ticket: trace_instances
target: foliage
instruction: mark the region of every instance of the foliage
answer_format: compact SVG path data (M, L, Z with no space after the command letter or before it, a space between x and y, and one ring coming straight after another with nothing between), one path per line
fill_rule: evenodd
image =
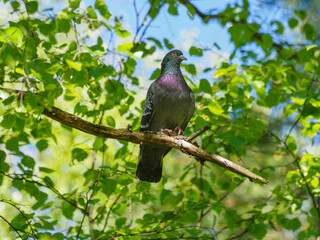
M62 8L46 8L41 1L5 1L1 2L10 10L13 18L0 27L0 85L5 88L23 89L28 91L24 99L1 91L0 113L0 182L1 186L0 213L1 235L6 238L39 239L278 239L316 239L320 231L320 188L319 153L311 147L318 147L320 95L318 90L319 64L319 49L314 26L307 21L303 12L298 12L285 23L277 21L269 23L270 32L265 32L263 24L251 18L249 1L244 0L242 4L228 4L225 9L214 15L201 12L193 3L186 0L176 1L149 0L146 17L138 19L135 33L124 26L122 16L114 16L104 0L97 0L83 10L81 0L72 0ZM195 64L183 64L184 73L196 95L196 112L186 132L187 136L209 124L212 128L197 140L201 148L238 162L271 181L269 185L260 185L210 163L202 165L182 155L171 153L165 160L163 180L157 185L136 180L134 176L137 163L138 147L130 143L93 137L48 119L41 115L44 108L59 107L91 122L119 128L131 123L133 131L138 131L144 93L138 94L143 83L136 72L142 59L175 47L168 39L159 39L157 35L148 36L149 27L159 14L166 11L176 17L186 11L191 19L200 18L210 31L212 21L227 29L235 51L216 70L214 65L202 70ZM285 33L299 28L306 38L303 44L296 45L277 41ZM200 46L192 46L184 52L199 59L213 49ZM159 73L157 69L150 77L154 80Z

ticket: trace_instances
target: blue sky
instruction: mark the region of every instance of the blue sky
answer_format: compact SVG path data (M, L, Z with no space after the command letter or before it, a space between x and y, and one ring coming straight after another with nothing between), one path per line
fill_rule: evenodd
M179 7L179 16L171 16L167 11L168 6L165 6L157 17L148 31L148 35L157 37L159 39L167 38L172 41L179 40L181 30L196 30L199 34L197 38L204 44L207 46L211 46L216 43L225 51L232 51L232 45L229 41L229 37L226 28L224 29L214 22L204 25L197 16L193 21L182 7ZM135 30L136 24L136 18L133 5L133 0L122 0L118 1L106 1L106 2L111 13L115 15L123 15L125 24L129 26L131 30ZM202 11L206 12L211 9L214 8L218 10L223 10L228 3L233 3L238 2L233 0L223 1L202 0L194 2ZM149 6L145 4L146 0L137 0L137 10L144 6L143 17Z

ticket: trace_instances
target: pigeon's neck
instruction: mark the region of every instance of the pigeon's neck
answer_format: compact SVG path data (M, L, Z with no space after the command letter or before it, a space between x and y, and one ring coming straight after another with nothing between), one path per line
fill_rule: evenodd
M173 65L169 66L164 66L161 70L161 75L173 75L177 76L181 75L182 77L181 69L180 71L180 67L179 65L175 66L176 65Z
M166 67L168 68L164 68L163 67L161 76L159 79L159 84L166 88L171 89L179 90L179 91L184 89L187 88L187 85L184 79L179 67L174 68L172 67Z

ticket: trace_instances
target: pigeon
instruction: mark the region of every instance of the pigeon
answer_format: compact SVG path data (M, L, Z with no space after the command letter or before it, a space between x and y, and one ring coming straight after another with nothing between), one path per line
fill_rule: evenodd
M178 134L182 134L186 127L194 112L195 106L194 94L190 87L187 84L180 70L180 64L183 60L187 60L180 50L173 50L166 54L161 64L161 74L150 86L148 90L141 120L140 128L140 132L150 131L165 132L177 132ZM136 177L142 181L153 182L160 182L162 174L163 158L172 149L166 146L156 145L147 145L141 144L140 147L139 161L136 173Z

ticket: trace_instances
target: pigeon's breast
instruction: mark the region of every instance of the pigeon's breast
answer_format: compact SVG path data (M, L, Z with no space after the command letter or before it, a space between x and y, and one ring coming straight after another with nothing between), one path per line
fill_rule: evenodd
M154 115L150 130L159 131L164 128L173 129L178 126L181 127L183 123L188 115L190 108L192 108L192 92L183 79L183 83L178 83L174 82L170 84L164 83L160 83L159 86L154 94Z

